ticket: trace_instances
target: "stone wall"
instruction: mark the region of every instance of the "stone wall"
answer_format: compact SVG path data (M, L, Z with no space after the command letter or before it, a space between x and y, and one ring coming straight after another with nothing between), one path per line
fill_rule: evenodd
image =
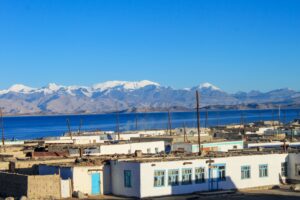
M35 176L3 172L0 172L0 196L5 197L11 196L16 197L26 196L30 199L47 199L52 197L52 199L60 199L61 192L60 183L60 176L58 175Z
M28 184L27 197L30 199L42 199L49 198L60 199L61 192L60 181L60 176L58 175L47 175L43 176L28 176Z

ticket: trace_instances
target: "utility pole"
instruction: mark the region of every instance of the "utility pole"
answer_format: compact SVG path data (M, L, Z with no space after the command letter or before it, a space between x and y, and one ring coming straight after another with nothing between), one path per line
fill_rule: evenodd
M205 128L209 127L208 126L208 109L206 108L205 122Z
M82 123L83 123L82 119L80 119L80 124L79 125L78 132L80 135L81 131Z
M200 157L201 153L201 148L200 144L201 146L200 131L200 115L199 108L200 110L199 101L199 93L197 89L196 94L196 100L197 116L197 122L198 138L198 142L199 150L198 154Z
M67 121L67 125L69 133L71 140L74 139L72 137L72 133L70 127L70 121L68 117L66 120Z
M118 140L120 140L120 136L119 123L119 112L117 108L116 115L116 131L118 136Z
M138 130L138 115L139 114L135 113L135 129Z
M275 123L274 119L275 121L274 116L274 110L272 108L272 124L273 130L275 129L274 125L275 126L274 122Z
M218 110L217 115L217 126L219 126L219 124L220 112Z
M184 137L184 142L187 142L187 136L186 131L186 127L185 123L183 123L183 127Z
M168 110L168 126L170 137L172 134L172 130L171 117L170 110Z
M278 121L280 125L281 117L281 108L279 104L278 111Z
M4 132L4 124L3 115L2 108L0 108L0 114L1 120L1 124L2 138L2 145L4 148L5 143Z

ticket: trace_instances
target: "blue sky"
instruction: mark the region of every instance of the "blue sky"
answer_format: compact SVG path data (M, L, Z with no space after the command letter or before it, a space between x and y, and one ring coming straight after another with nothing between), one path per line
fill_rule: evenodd
M1 0L0 5L0 89L6 88L15 83L21 83L34 87L44 86L50 82L67 85L88 85L109 80L141 80L146 79L158 82L164 85L181 88L197 85L202 82L210 82L229 92L244 90L258 89L264 91L278 88L289 87L293 89L300 90L299 76L300 72L300 1L283 0L279 1L270 0L232 1L221 0L217 1L211 0L204 1L198 0L166 0L130 1L124 0L116 1L62 0L44 1L36 0L27 1Z

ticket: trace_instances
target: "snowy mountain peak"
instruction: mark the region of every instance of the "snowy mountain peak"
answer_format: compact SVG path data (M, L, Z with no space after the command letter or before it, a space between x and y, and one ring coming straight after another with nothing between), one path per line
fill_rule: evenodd
M220 92L221 89L215 86L214 85L207 82L205 83L200 84L198 88L200 89L204 89L219 90Z
M23 93L27 93L31 92L35 90L35 88L33 88L26 86L22 84L14 84L16 85L12 85L8 90L10 92Z
M49 83L47 87L46 88L53 91L56 91L62 88L63 87L65 86L58 85L55 83Z
M142 80L144 81L133 82L125 81L108 81L103 83L95 84L93 87L94 90L98 90L103 91L118 87L122 88L126 90L134 90L142 88L150 85L159 86L159 84L157 83L146 80Z

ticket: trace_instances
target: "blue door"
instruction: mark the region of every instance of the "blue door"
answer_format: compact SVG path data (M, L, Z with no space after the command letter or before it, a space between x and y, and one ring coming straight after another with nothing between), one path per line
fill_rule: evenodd
M211 168L209 168L209 182L208 180L209 186L209 191L213 191L218 190L218 168L217 170L216 166L211 166Z
M100 194L100 173L92 173L91 177L92 179L92 195L96 195Z

